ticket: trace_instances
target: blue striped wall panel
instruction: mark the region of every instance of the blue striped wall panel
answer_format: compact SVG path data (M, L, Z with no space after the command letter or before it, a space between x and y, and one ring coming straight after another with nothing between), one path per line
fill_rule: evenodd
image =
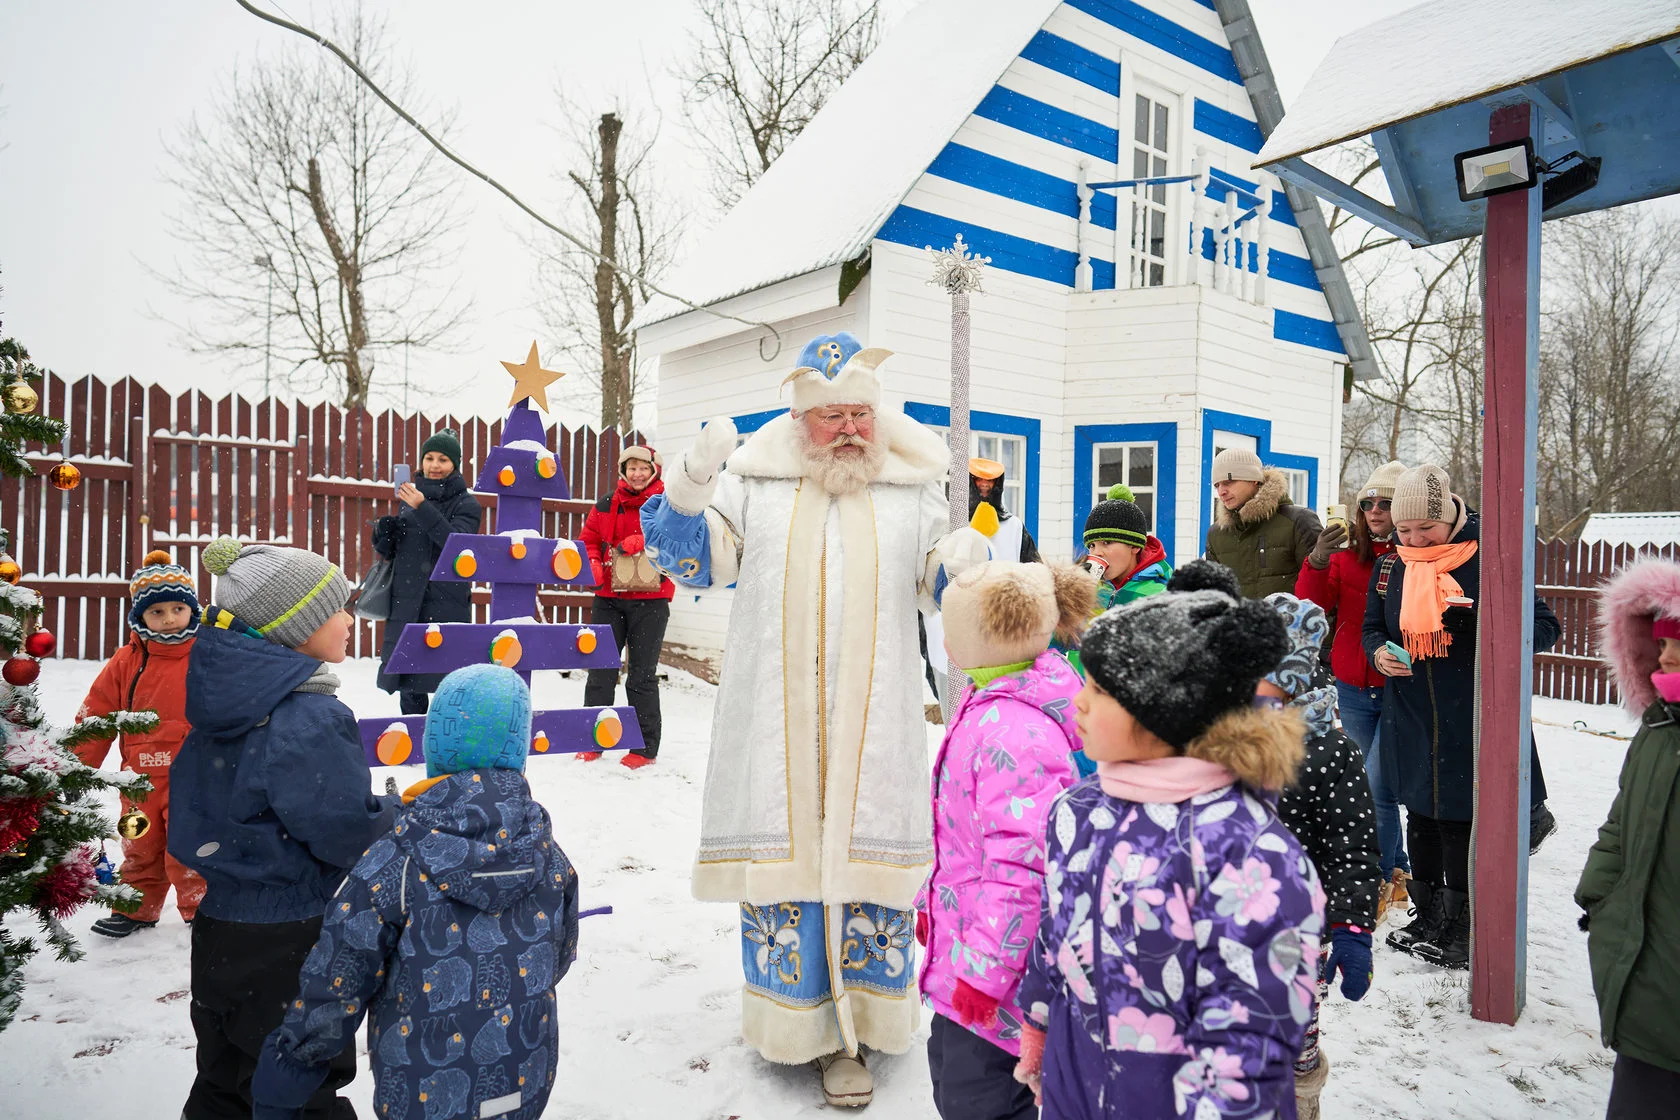
M1020 58L1073 78L1112 96L1119 97L1120 67L1118 62L1049 32L1040 30L1021 53Z
M1068 6L1095 18L1141 41L1156 47L1228 81L1241 84L1241 76L1229 47L1202 37L1130 0L1066 0Z
M952 141L930 165L928 174L1078 220L1077 184ZM1117 202L1111 194L1097 192L1092 200L1092 223L1098 227L1112 230L1116 228Z
M992 267L1072 287L1078 262L1076 253L1031 241L1020 237L901 204L876 235L881 240L918 249L950 246L959 232L974 254L992 257ZM1113 288L1115 282L1114 263L1093 257L1094 288Z
M975 115L1047 139L1107 161L1113 161L1119 148L1118 130L1000 86L995 86L975 110Z
M1263 137L1256 122L1197 98L1194 103L1193 126L1196 131L1257 154L1263 145Z
M1323 350L1342 356L1345 351L1334 322L1276 309L1274 313L1274 338Z

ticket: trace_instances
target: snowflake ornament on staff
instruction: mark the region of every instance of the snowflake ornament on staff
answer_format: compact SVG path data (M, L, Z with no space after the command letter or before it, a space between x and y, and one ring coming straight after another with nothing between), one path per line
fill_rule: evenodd
M951 248L939 250L925 247L934 264L934 274L929 283L942 288L950 295L952 304L950 413L948 432L950 461L948 487L949 528L954 532L969 523L967 478L970 435L970 295L982 290L982 275L991 258L971 254L959 232ZM961 691L958 680L953 679L946 689L942 702L945 719L949 721ZM950 671L954 678L960 672L952 665Z

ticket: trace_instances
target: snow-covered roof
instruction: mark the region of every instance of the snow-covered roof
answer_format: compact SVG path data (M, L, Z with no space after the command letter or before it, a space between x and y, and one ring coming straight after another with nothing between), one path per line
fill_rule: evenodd
M697 304L707 305L858 257L923 172L1062 0L928 0L904 17L798 137L716 227L697 239L663 286ZM687 311L680 303L661 297L650 301L633 324L640 329Z
M1474 101L1598 59L1680 35L1680 3L1671 0L1509 0L1434 0L1339 38L1255 160L1256 167L1313 152L1455 104Z
M1653 544L1659 545L1680 543L1680 512L1637 512L1633 513L1596 513L1591 515L1583 528L1580 539L1584 543L1597 543L1638 545Z

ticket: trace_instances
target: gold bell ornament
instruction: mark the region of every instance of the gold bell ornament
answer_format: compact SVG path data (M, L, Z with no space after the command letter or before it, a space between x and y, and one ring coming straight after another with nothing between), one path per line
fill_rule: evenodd
M148 832L151 826L150 819L143 811L136 807L125 811L120 817L117 823L117 833L122 839L130 841L137 840Z
M25 414L34 412L39 403L39 393L25 381L19 380L5 390L5 409L13 414Z

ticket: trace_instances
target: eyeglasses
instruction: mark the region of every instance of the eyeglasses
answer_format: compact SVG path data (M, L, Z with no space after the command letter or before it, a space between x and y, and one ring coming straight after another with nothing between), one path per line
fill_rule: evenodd
M1386 512L1391 510L1392 499L1364 499L1359 502L1359 507L1361 511L1369 513L1375 510L1380 510Z
M850 411L834 410L817 412L816 421L825 428L834 429L844 428L848 422L859 426L871 423L875 417L875 411L871 408L862 408Z

